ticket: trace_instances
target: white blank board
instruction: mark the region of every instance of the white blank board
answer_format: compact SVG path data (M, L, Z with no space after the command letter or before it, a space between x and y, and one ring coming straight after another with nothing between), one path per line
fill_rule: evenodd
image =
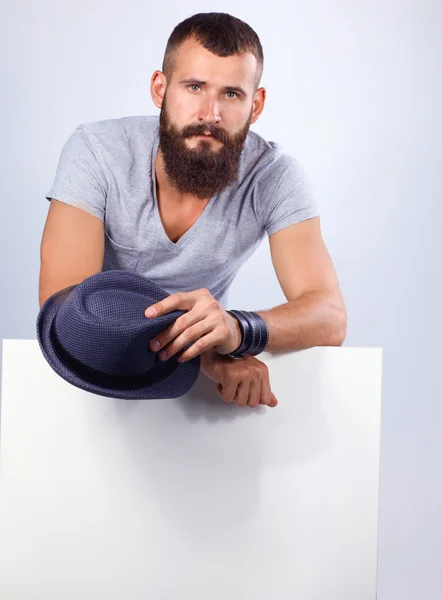
M210 380L201 374L190 394L178 399L134 401L109 399L79 390L58 377L46 363L35 340L3 340L0 477L0 597L4 600L331 600L376 600L382 348L323 347L275 355L264 353L258 357L269 366L272 389L279 401L277 409L241 407L223 403Z

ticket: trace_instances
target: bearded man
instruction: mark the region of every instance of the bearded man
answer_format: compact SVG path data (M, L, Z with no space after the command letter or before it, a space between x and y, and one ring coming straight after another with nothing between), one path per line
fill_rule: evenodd
M162 68L152 74L150 90L153 102L161 110L159 116L132 116L80 124L68 139L61 154L55 180L46 198L51 201L41 243L40 306L57 290L79 282L102 270L121 269L143 274L169 292L170 297L146 309L146 319L176 310L187 311L149 344L162 361L175 356L182 362L200 355L202 371L216 383L218 393L225 401L253 407L261 404L272 407L278 404L271 388L266 365L255 357L262 351L288 351L323 345L342 345L346 334L346 311L335 271L321 233L318 207L297 160L284 152L276 142L267 141L250 129L265 108L266 90L260 86L264 60L261 43L255 31L246 22L225 13L199 13L176 25L167 43ZM268 236L273 266L287 302L271 309L254 311L227 310L227 292L239 268L259 246L264 236Z

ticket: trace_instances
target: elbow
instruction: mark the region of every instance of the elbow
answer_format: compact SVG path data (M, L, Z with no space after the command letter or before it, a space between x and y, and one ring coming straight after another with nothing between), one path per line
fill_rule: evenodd
M340 316L336 319L336 323L334 328L333 343L332 345L337 346L342 346L346 338L347 332L347 313L344 307L340 312Z
M333 307L332 313L330 316L329 325L330 323L328 346L342 346L346 338L347 332L347 312L345 307L342 303L338 308L335 304Z
M343 346L346 336L346 330L339 330L339 331L335 336L333 340L333 344L330 345L337 346Z

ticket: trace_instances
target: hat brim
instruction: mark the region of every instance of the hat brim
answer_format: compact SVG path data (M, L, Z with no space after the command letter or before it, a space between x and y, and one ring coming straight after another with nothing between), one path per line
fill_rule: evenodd
M106 397L125 399L152 399L175 398L185 395L192 387L198 378L200 370L200 355L183 363L177 363L176 369L161 381L132 389L115 389L88 382L83 379L63 362L56 352L51 341L51 328L58 311L76 285L72 285L57 292L47 299L40 311L37 320L37 339L44 357L54 371L67 382L82 390ZM175 356L168 360L175 360Z

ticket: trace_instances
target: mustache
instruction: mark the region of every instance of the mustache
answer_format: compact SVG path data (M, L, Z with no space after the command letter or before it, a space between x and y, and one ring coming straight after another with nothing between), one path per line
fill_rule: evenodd
M223 130L215 126L211 125L189 125L183 129L182 134L184 138L207 134L208 132L216 139L224 143L225 144L229 142L229 137L227 133Z

